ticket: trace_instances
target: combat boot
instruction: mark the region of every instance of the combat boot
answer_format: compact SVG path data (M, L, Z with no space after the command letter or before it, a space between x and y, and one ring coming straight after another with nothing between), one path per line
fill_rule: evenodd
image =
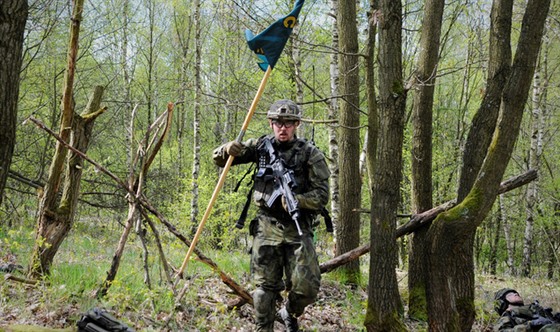
M286 329L287 332L298 332L299 330L298 324L297 317L291 314L287 311L286 307L282 307L278 313L280 317L283 321L285 325Z

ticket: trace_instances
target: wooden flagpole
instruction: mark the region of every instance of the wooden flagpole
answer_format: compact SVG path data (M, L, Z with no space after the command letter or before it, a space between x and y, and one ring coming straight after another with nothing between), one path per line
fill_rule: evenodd
M209 203L193 239L188 251L178 272L177 273L175 283L177 283L180 277L186 268L190 257L197 243L201 233L208 218L219 193L225 181L228 171L232 164L234 158L233 156L229 156L221 174L218 182L214 190ZM236 139L239 142L241 142L251 119L256 109L256 107L262 95L269 77L273 68L269 65L261 81L260 85L249 109L241 129ZM179 293L177 301L181 299L188 287L188 283Z

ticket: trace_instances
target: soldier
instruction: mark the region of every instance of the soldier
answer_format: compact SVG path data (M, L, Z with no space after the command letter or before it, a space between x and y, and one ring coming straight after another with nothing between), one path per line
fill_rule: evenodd
M320 285L321 274L316 253L312 240L312 224L318 212L322 210L328 202L329 192L328 179L330 175L324 155L312 144L296 136L296 129L300 125L301 110L292 100L279 100L272 104L266 114L274 134L263 136L258 139L250 139L242 143L234 141L225 144L214 150L214 161L219 166L224 166L229 156L234 156L233 165L254 162L259 163L255 177L253 201L258 208L257 216L250 223L249 231L253 238L253 245L251 251L251 271L256 287L253 296L256 319L257 331L273 331L276 314L276 300L281 299L280 292L284 290L288 291L288 298L284 306L278 311L278 315L284 321L287 331L298 331L297 317L303 313L306 306L315 302ZM286 201L283 196L275 200L273 204L266 204L274 194L274 180L270 175L270 154L265 148L264 140L269 140L272 144L276 156L283 160L287 169L293 170L296 186L293 192L297 200L300 213L298 220L303 235L299 234L295 223L288 212Z
M523 299L516 290L509 288L503 288L495 293L495 309L501 317L494 326L494 331L508 331L523 332L528 331L551 332L560 332L560 313L553 314L550 308L543 308L536 302L529 305L524 305Z

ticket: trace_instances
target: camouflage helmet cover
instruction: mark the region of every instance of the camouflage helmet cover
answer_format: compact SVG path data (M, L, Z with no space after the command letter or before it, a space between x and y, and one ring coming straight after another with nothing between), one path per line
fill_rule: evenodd
M514 292L518 292L514 289L510 288L502 288L496 292L494 296L495 304L495 308L496 312L500 315L502 315L504 311L508 308L509 303L506 299L506 295L509 293Z
M271 105L267 113L267 118L270 119L296 120L299 121L301 120L301 110L299 106L294 102L290 100L286 99L282 99L275 102Z

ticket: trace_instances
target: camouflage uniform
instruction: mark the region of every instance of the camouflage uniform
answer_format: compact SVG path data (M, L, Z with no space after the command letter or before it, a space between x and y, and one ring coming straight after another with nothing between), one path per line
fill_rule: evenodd
M560 315L553 316L549 310L544 309L539 305L535 303L530 305L525 305L511 308L504 312L496 323L493 328L494 331L511 332L527 332L531 331L548 332L560 332L560 323L554 321L558 320L555 317Z
M318 211L327 204L329 192L328 179L330 174L323 154L312 144L303 139L296 138L286 143L277 142L273 135L245 141L241 154L233 159L233 164L257 162L260 170L265 166L269 158L267 153L262 149L264 139L270 140L277 154L285 161L286 167L293 170L297 186L294 191L301 211L299 222L303 235L299 235L295 224L288 213L282 208L281 199L277 199L271 209L264 204L273 192L273 183L265 177L255 176L253 200L258 208L257 217L251 221L250 234L254 237L251 253L251 272L257 287L253 294L256 317L257 331L273 331L276 309L276 302L281 291L289 290L286 308L289 313L297 317L303 313L305 307L315 301L320 285L321 275L317 257L312 240L312 223ZM214 151L214 162L220 166L224 166L228 157L223 145Z

